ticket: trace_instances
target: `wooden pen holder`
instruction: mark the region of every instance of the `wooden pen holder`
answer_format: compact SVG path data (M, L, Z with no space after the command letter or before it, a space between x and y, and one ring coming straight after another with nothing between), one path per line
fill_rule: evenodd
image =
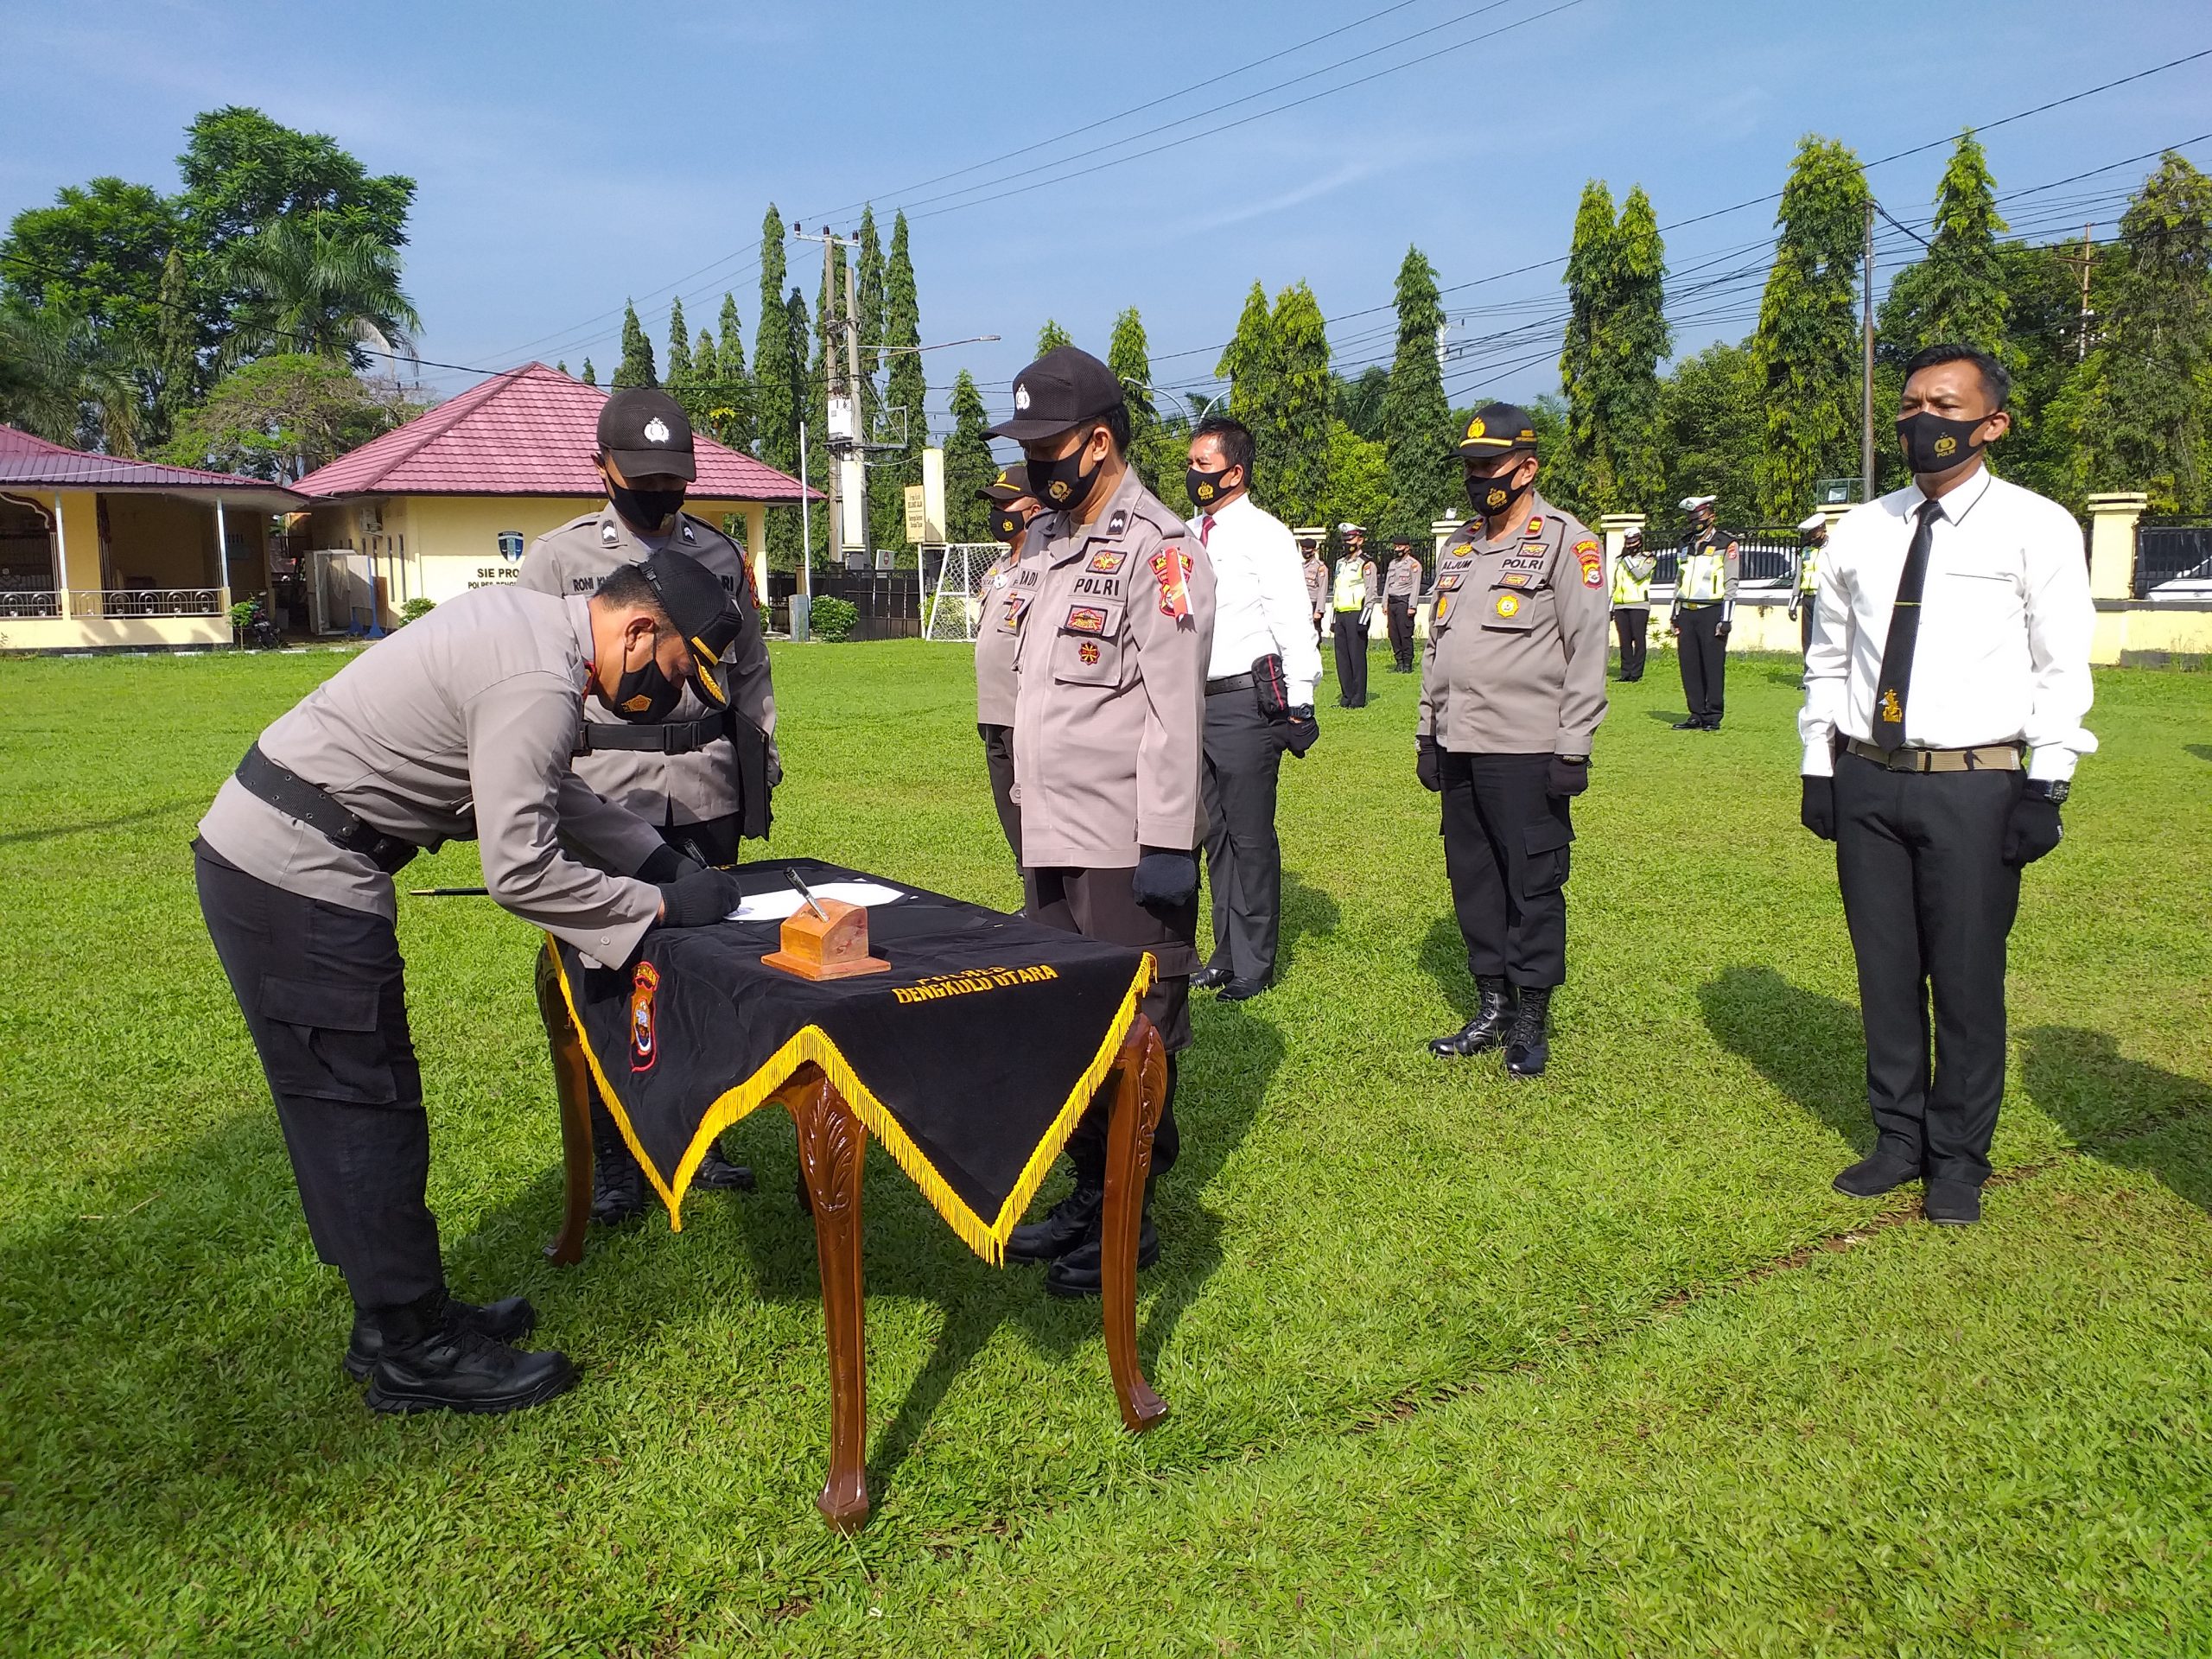
M832 980L887 971L891 963L869 953L867 907L832 899L818 899L822 915L805 906L782 922L779 949L761 957L765 964L809 980Z

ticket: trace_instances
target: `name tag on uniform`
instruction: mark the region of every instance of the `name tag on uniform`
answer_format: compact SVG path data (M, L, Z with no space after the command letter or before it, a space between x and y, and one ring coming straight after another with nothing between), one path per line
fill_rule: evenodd
M1064 626L1071 632L1091 634L1103 634L1106 627L1109 615L1104 608L1094 607L1076 606L1070 609Z

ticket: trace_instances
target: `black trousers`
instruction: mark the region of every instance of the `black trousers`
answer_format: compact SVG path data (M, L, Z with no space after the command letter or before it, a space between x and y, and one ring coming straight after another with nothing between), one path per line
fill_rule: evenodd
M1613 615L1620 656L1620 679L1627 683L1640 680L1645 669L1649 632L1649 612L1646 607L1615 609Z
M1025 871L1026 912L1031 920L1090 938L1151 950L1158 973L1140 1008L1159 1030L1168 1055L1168 1096L1154 1135L1152 1174L1165 1175L1179 1156L1179 1132L1173 1109L1177 1055L1192 1041L1188 1006L1190 976L1196 971L1197 895L1163 915L1138 904L1130 890L1134 872L1131 868L1049 868ZM1082 1185L1102 1185L1106 1164L1107 1108L1103 1092L1093 1099L1068 1142L1067 1152Z
M1405 596L1394 595L1386 597L1388 633L1396 672L1409 671L1413 664L1414 636L1412 599Z
M405 1009L404 969L392 923L380 917L289 893L250 875L196 842L195 876L203 916L259 1056L282 1128L312 1239L321 1261L341 1270L356 1306L365 1311L408 1304L444 1287L438 1232L425 1198L429 1145L420 1077Z
M1813 636L1815 607L1811 596L1808 595L1800 606L1799 620L1801 637L1801 654L1808 653Z
M2000 857L2006 820L2024 785L2022 772L1899 773L1847 753L1836 761L1837 862L1841 893L1856 963L1866 1040L1868 1096L1881 1151L1920 1164L1928 1177L1981 1184L1990 1173L1987 1153L1999 1116L2007 1055L2005 985L2007 938L2017 912L2021 873Z
M1202 794L1208 825L1205 847L1211 912L1211 966L1226 969L1236 978L1265 982L1273 973L1279 944L1281 860L1275 817L1282 743L1280 727L1262 716L1249 687L1210 695L1205 699Z
M978 722L977 730L982 742L995 810L1018 868L1021 861L1021 831L1019 805L1012 798L1014 778L1011 726Z
M713 868L728 868L737 863L741 855L742 815L733 815L689 823L676 823L671 817L658 828L664 842L682 855Z
M1333 611L1334 647L1341 707L1353 708L1364 707L1367 698L1369 634L1361 612Z
M1446 750L1441 753L1441 831L1455 913L1466 948L1470 974L1477 977L1503 977L1516 987L1547 988L1562 984L1566 976L1566 901L1573 835L1568 801L1546 791L1551 754L1465 754Z
M1689 716L1717 725L1724 715L1726 645L1718 631L1726 610L1723 604L1685 606L1679 611L1679 656L1682 684Z

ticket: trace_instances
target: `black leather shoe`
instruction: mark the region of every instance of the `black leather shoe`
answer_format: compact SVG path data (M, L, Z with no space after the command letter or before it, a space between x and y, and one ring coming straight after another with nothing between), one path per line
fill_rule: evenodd
M1700 728L1707 732L1717 733L1721 729L1721 721L1718 718L1712 718L1704 721Z
M1231 970L1226 968L1208 965L1192 976L1191 982L1193 988L1204 990L1218 990L1232 982L1233 976Z
M1457 1033L1429 1040L1428 1052L1440 1058L1463 1058L1500 1046L1516 1011L1512 988L1503 977L1481 976L1476 980L1479 998L1477 1014Z
M1218 992L1218 1001L1228 1002L1239 1001L1255 997L1268 988L1268 982L1258 979L1243 979L1231 978Z
M1050 1294L1065 1299L1080 1299L1098 1296L1103 1291L1103 1240L1101 1230L1095 1228L1077 1247L1053 1262L1046 1274L1046 1288ZM1160 1237L1147 1214L1141 1222L1135 1263L1141 1270L1155 1264L1160 1254Z
M1506 1066L1509 1075L1517 1077L1533 1077L1542 1074L1548 1059L1548 1008L1552 992L1549 988L1522 988L1518 990L1518 1007L1506 1038Z
M733 1164L723 1155L717 1143L710 1143L694 1173L692 1185L709 1191L751 1192L757 1184L751 1166Z
M436 1409L474 1414L498 1414L539 1405L568 1389L575 1381L575 1369L559 1351L525 1353L476 1332L452 1325L416 1344L387 1349L373 1367L365 1401L372 1411L397 1414Z
M497 1342L512 1344L527 1338L536 1325L536 1310L526 1299L516 1297L482 1306L449 1300L443 1306L443 1319L456 1327L474 1331ZM342 1363L346 1371L358 1381L366 1381L386 1345L379 1323L373 1314L357 1312L351 1338Z
M645 1212L647 1192L643 1170L603 1104L594 1099L591 1109L593 1134L594 1184L591 1221L608 1228L623 1226Z
M1689 731L1700 730L1704 728L1703 721L1694 716L1673 724L1672 729L1678 731Z
M1041 1221L1016 1227L1009 1237L1005 1254L1010 1261L1054 1262L1076 1249L1086 1237L1096 1238L1103 1202L1103 1186L1078 1185L1056 1204Z
M1945 1225L1969 1225L1979 1222L1981 1216L1980 1187L1975 1184L1951 1179L1932 1179L1927 1184L1923 1197L1923 1214L1929 1222Z
M1922 1176L1920 1163L1878 1151L1840 1173L1832 1182L1833 1190L1843 1195L1860 1198L1878 1198Z

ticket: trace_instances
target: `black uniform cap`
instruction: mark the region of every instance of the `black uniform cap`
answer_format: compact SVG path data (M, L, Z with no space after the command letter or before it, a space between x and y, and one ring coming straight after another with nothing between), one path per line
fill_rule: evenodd
M1001 469L993 483L982 486L976 492L976 497L1002 505L1032 494L1025 462L1015 462Z
M666 393L654 389L626 388L614 391L601 408L597 424L597 442L601 453L614 462L627 480L652 475L671 475L692 481L696 476L692 428L682 407Z
M716 709L729 707L729 691L720 658L738 637L744 617L718 577L696 559L670 548L650 555L639 567L671 620L690 647L696 669L691 681L703 701Z
M1463 459L1476 459L1522 450L1534 454L1537 448L1535 427L1529 411L1518 406L1494 402L1479 408L1471 420L1455 453Z
M1014 381L1014 416L988 429L988 435L1024 443L1056 436L1127 403L1120 381L1106 364L1077 347L1065 345L1050 352L1022 370Z

